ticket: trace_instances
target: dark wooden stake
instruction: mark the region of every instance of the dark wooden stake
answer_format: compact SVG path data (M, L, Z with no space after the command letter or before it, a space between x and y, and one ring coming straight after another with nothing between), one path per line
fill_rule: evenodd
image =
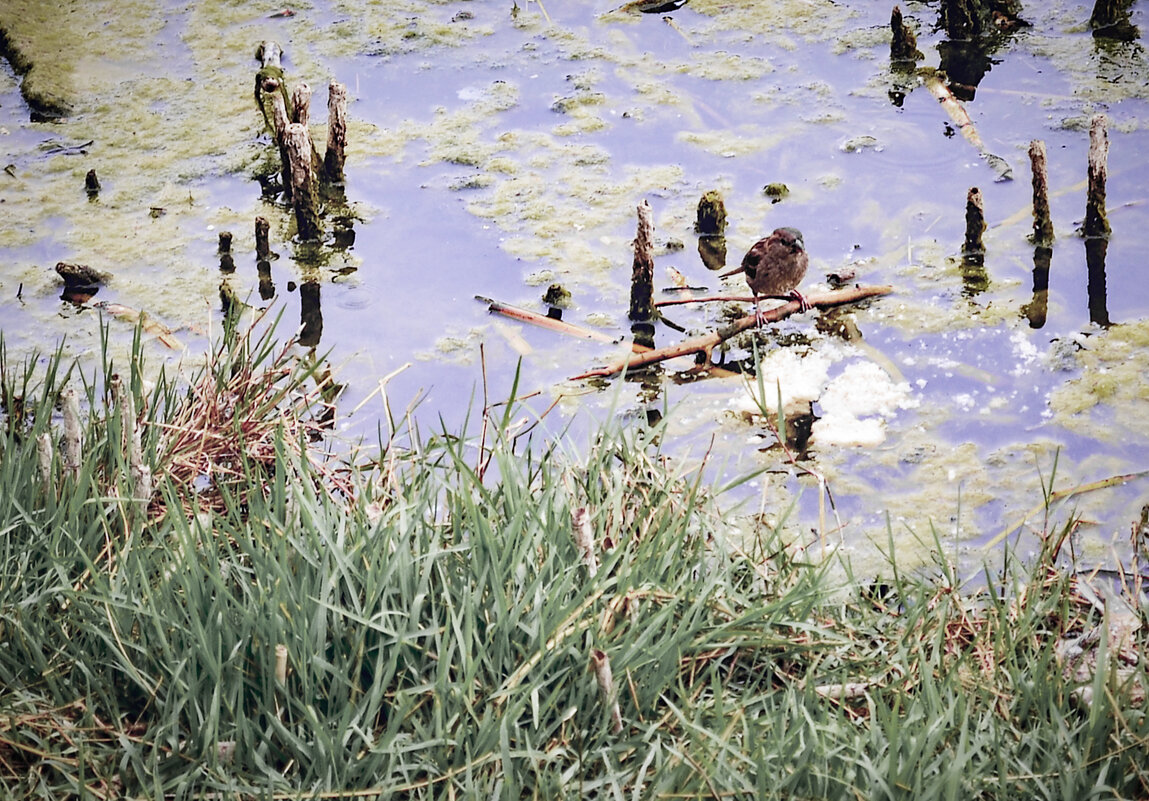
M101 186L95 169L90 169L87 173L85 179L85 189L90 199L94 199L100 192Z
M347 110L347 89L342 83L332 82L329 86L328 109L328 133L323 165L323 180L329 184L341 184L345 182L344 170L347 124L346 118Z
M1045 143L1040 140L1032 140L1029 146L1029 155L1031 163L1032 177L1033 209L1034 226L1032 240L1036 245L1048 247L1054 241L1054 232L1049 204L1048 187L1047 156Z
M316 178L313 169L312 144L306 127L298 123L291 123L287 128L285 143L289 168L292 199L297 226L297 235L303 241L320 239L322 231L320 224L318 190Z
M892 32L891 49L891 62L914 62L923 57L922 53L917 49L916 36L911 28L905 24L900 7L895 5L892 10L890 23Z
M984 210L984 200L979 188L973 186L967 194L966 213L966 224L965 241L963 247L963 259L969 259L984 258L985 250L983 240L983 235L986 229Z
M1085 238L1108 237L1111 230L1106 214L1106 189L1108 149L1107 120L1105 114L1095 114L1091 121L1090 130L1090 145L1088 157L1088 174L1087 207L1083 230Z
M653 231L652 212L649 204L645 199L637 208L637 231L635 240L629 313L629 319L634 322L650 321L654 315L653 294L653 273L654 269L653 248Z
M269 234L270 226L269 221L264 217L258 215L255 219L255 229L256 251L258 261L269 261L271 256L269 241Z

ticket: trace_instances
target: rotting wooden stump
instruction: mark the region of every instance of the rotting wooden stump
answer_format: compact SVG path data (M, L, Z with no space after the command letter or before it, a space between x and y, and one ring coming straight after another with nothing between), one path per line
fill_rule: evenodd
M1106 196L1107 162L1109 146L1107 131L1107 117L1103 114L1095 114L1091 121L1090 130L1090 144L1088 158L1088 175L1087 206L1083 232L1086 238L1108 237L1111 231L1106 212Z
M319 202L317 181L313 169L312 144L306 127L299 123L290 123L286 129L285 144L291 181L292 202L296 220L298 237L303 241L316 240L320 238L322 231L319 213Z
M327 144L323 161L322 174L324 182L337 185L345 182L344 170L347 124L347 90L344 84L332 81L329 86L328 105L328 129Z

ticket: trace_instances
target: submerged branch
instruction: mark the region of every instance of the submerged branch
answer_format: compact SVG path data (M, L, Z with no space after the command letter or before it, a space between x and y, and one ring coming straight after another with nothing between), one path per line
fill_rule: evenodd
M737 319L728 325L706 334L671 346L634 354L603 367L572 377L571 381L595 377L610 377L625 371L633 370L672 358L697 353L709 353L716 345L756 325L757 321L753 313ZM859 287L806 296L809 307L827 308L854 302L891 293L893 289L889 286L879 286ZM761 313L764 322L777 322L800 310L800 303L795 300Z

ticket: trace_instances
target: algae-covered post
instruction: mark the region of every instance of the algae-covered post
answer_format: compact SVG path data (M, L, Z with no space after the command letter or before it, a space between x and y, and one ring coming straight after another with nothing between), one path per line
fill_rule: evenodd
M1054 241L1054 232L1049 204L1048 187L1047 156L1045 143L1040 140L1032 140L1029 146L1032 176L1033 210L1034 226L1032 240L1037 246L1048 246Z
M1095 114L1091 121L1090 130L1090 144L1088 158L1088 174L1087 207L1083 230L1085 238L1107 237L1111 230L1106 214L1106 189L1108 149L1107 118L1104 114Z
M653 247L653 231L652 212L649 204L645 199L637 206L637 231L635 240L629 313L629 319L633 322L649 322L653 317L654 312L653 297L653 274L654 270Z
M345 85L332 81L329 86L328 107L328 128L327 145L324 157L322 174L324 182L330 184L342 184L344 180L344 164L345 160L347 93Z
M321 234L318 194L316 178L313 169L312 144L306 127L298 123L290 123L287 128L285 139L285 146L289 166L292 201L296 220L298 237L303 241L319 239Z

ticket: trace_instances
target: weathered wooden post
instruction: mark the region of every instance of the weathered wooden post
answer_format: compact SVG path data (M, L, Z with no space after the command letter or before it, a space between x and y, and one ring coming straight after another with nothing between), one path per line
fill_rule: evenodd
M1032 240L1038 246L1050 246L1054 239L1054 232L1049 204L1048 187L1047 156L1045 143L1040 140L1032 140L1029 146L1032 176L1033 212L1034 224Z
M299 123L292 123L286 128L285 143L291 180L291 195L299 238L304 241L319 239L322 232L319 214L319 204L317 182L313 169L312 144L306 127Z
M654 340L654 328L653 323L655 311L653 300L653 273L654 269L653 248L653 230L652 213L649 203L644 199L637 209L637 230L634 246L629 314L632 324L631 328L635 343L652 347Z
M1083 230L1085 238L1107 238L1111 231L1106 214L1106 196L1107 160L1109 147L1107 131L1107 117L1103 114L1095 114L1091 121L1090 128L1090 144L1088 158L1088 174L1087 207Z
M341 184L345 182L344 171L347 123L346 119L347 107L347 89L342 83L333 82L329 85L328 108L328 133L322 173L324 181L329 184Z
M652 212L649 204L645 199L637 207L637 229L634 247L629 315L631 322L649 322L653 317L654 312L653 297L653 273L654 269L653 250L653 231Z

